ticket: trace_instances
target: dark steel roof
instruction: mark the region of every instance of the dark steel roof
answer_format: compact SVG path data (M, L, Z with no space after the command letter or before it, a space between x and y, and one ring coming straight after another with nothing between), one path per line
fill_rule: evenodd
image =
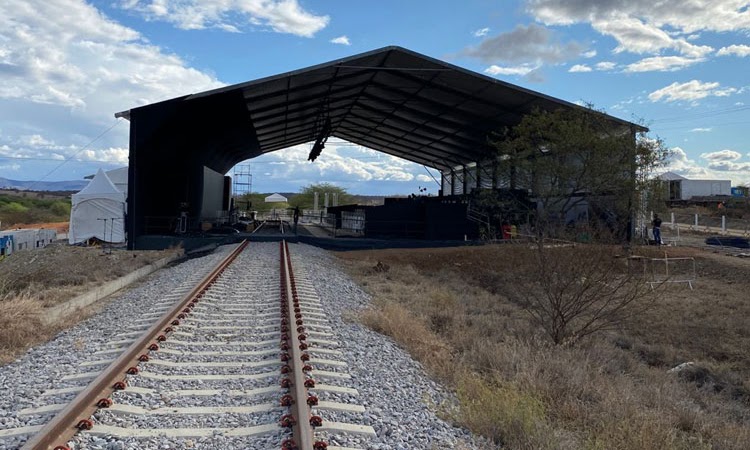
M514 125L534 109L581 108L574 104L503 82L403 48L392 46L295 71L170 100L186 105L194 123L201 123L194 115L214 118L222 113L222 102L207 99L242 95L248 116L232 120L231 127L248 127L249 131L206 126L198 141L209 142L213 132L216 144L206 145L206 151L225 153L212 163L216 170L225 172L238 162L265 153L316 140L329 128L330 135L389 154L442 170L488 158L493 153L487 142L488 133L501 127ZM613 122L640 130L645 128L611 116ZM128 117L139 112L140 107L117 115ZM239 142L254 133L258 142Z

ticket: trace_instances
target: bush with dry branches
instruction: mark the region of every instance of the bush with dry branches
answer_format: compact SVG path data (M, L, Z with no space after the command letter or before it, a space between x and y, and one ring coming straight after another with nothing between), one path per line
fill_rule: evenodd
M597 245L557 246L540 243L536 244L525 264L524 270L514 283L509 283L505 289L508 296L527 311L536 323L555 344L570 345L595 332L614 329L651 306L658 293L646 283L641 272L628 270L627 259L614 257L613 247Z

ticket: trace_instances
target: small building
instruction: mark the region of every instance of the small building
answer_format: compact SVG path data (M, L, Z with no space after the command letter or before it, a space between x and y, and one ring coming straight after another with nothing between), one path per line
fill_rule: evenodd
M696 197L721 196L728 196L732 195L731 186L731 180L692 180L672 172L667 172L657 177L657 178L665 182L667 189L667 199L671 201L690 200Z
M11 251L9 254L17 251L41 248L45 247L56 239L57 233L55 229L18 229L14 230L7 230L0 232L0 246L7 245L7 239L3 245L1 238L10 237Z

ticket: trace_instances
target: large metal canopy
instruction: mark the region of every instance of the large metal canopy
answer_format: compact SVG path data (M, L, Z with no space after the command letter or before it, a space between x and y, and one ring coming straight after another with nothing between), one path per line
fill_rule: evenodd
M182 127L180 132L193 137L184 140L194 145L205 145L211 154L206 156L206 165L224 174L238 162L269 152L331 136L441 170L487 159L491 152L487 142L488 133L501 127L514 125L534 109L575 108L579 106L494 79L400 47L391 46L300 70L170 100L171 106L188 112L188 127ZM217 117L225 116L229 109L233 117L216 126ZM138 114L140 107L118 115L130 118ZM611 118L623 125L636 126L628 122ZM236 104L241 95L242 107Z
M504 126L513 126L534 109L581 108L576 105L500 81L399 47L388 47L296 71L139 107L115 115L130 119L128 224L129 248L134 248L138 236L174 232L174 217L187 215L192 224L201 221L202 210L216 206L209 200L217 185L216 179L240 162L270 152L308 142L316 142L315 149L327 138L332 136L437 169L450 178L450 192L456 190L457 169L475 163L482 164L492 159L494 152L486 140L489 133ZM634 131L643 128L607 115L615 125Z

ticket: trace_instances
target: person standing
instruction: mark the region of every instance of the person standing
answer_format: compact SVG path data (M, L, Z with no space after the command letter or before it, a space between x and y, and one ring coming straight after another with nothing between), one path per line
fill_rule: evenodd
M295 206L294 211L293 209L293 214L294 230L295 234L297 234L298 224L300 213L300 211L299 206Z
M654 242L655 240L655 245L660 246L662 243L661 238L661 234L660 229L662 221L657 214L654 214L654 217L652 221L653 232Z

